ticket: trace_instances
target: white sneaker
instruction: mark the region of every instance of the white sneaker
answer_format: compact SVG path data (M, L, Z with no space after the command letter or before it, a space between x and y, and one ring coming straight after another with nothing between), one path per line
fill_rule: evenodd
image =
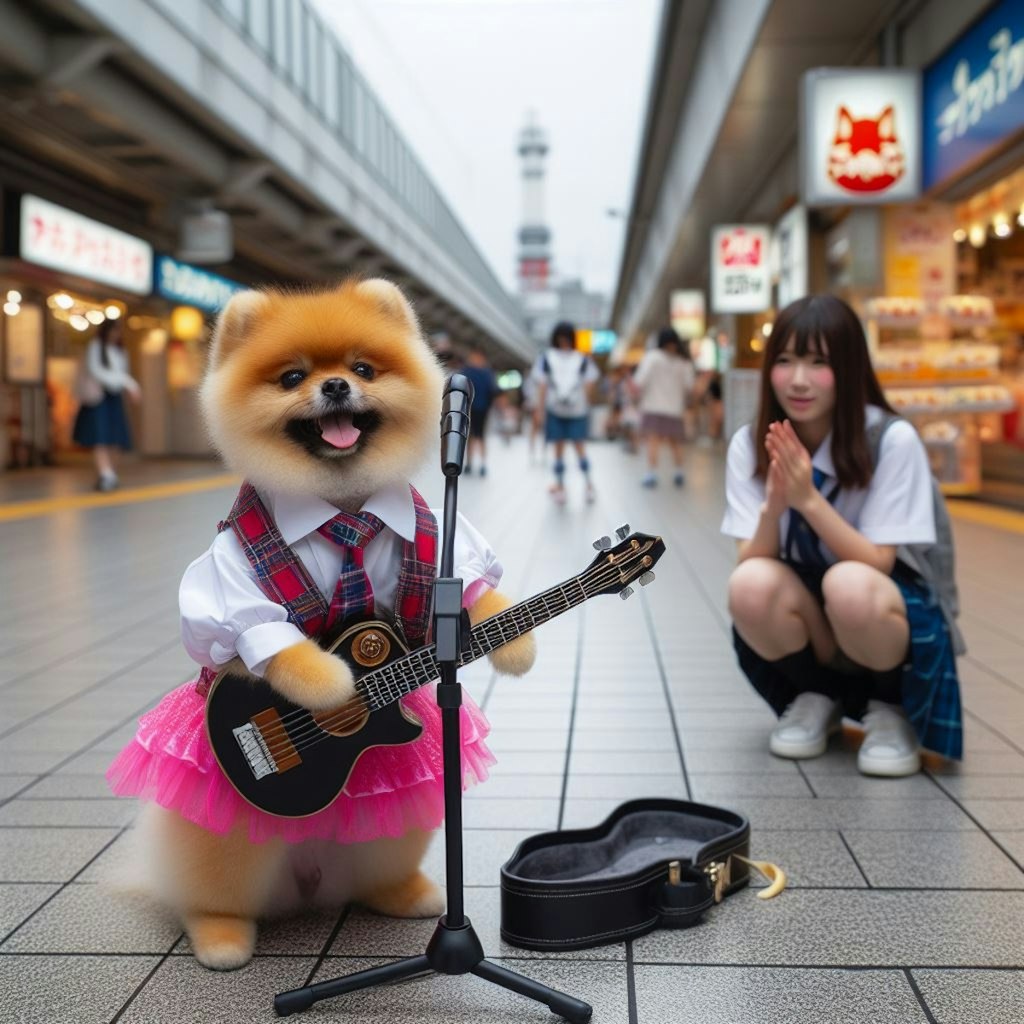
M892 704L869 699L868 710L863 719L866 734L858 754L857 767L862 774L889 777L902 777L917 773L921 766L918 739L902 708Z
M842 717L841 703L817 692L805 692L798 695L785 711L770 736L769 749L776 756L792 759L803 759L817 757L826 751L829 736L840 730Z

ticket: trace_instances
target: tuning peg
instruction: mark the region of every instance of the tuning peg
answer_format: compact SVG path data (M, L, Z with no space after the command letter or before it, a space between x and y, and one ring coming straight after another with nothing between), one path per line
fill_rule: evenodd
M630 532L630 526L628 523L624 523L615 530L616 535L620 541L626 539Z
M593 542L594 549L601 551L609 549L612 545L610 537L602 536Z
M653 571L649 570L639 576L638 581L641 586L645 586L654 581L655 575Z
M627 600L634 592L632 587L628 586L621 591L619 595L622 600Z

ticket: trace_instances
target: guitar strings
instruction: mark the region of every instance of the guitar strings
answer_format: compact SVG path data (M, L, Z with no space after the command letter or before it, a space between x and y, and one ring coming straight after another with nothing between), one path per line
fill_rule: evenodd
M282 724L287 719L280 719L276 722L260 729L269 752L275 759L280 755L304 749L331 736L330 729L343 729L357 724L374 710L368 708L363 700L352 702L319 723L311 712L302 708L286 717L292 721L304 719L302 731L290 734ZM608 572L606 567L599 570L591 570L595 579ZM575 606L567 596L567 606L563 611ZM347 710L354 704L360 705L353 711ZM614 578L614 570L609 576ZM585 573L580 579L587 578ZM307 737L314 737L310 742ZM428 650L434 650L433 645Z
M325 728L346 728L373 711L366 703L365 698L357 694L357 698L349 702L322 722L317 722L314 715L307 709L297 709L260 730L265 739L269 736L283 737L284 748L296 741ZM618 567L603 565L586 572L575 578L574 582L593 582L603 576L613 578ZM432 659L435 645L430 645L393 662L388 667L397 666L428 653ZM292 736L287 732L287 726L309 719L306 732L299 732ZM513 606L499 615L514 611L518 606ZM569 609L574 606L566 595ZM418 687L414 688L399 696L404 696ZM480 626L486 626L486 620Z
M372 712L362 696L318 723L312 712L305 709L300 709L259 730L270 754L275 759L292 751L303 750L330 737L332 729L343 730L358 723ZM604 565L586 572L577 578L580 582L610 582L619 575L619 568L613 565ZM302 731L290 734L285 724L300 721L303 727ZM358 708L351 711L347 708L356 703ZM399 664L404 658L391 664ZM570 601L569 607L575 607Z
M315 736L317 742L331 735L329 729L343 729L356 724L372 712L363 700L351 702L320 723L309 710L301 709L270 725L259 728L272 756L288 752L290 747L296 750L305 749L310 744L301 742L309 736ZM598 580L602 583L616 575L616 566L602 566L580 575L577 580L591 582ZM283 723L289 720L293 721L305 719L304 730L293 734L289 734ZM568 596L563 595L568 603L567 609L574 606ZM348 710L354 703L359 705L354 711ZM272 745L271 739L275 742L280 739L280 744ZM433 645L426 650L434 650Z
M290 734L282 724L287 719L280 719L272 725L260 728L260 732L272 757L305 749L330 737L330 729L343 729L356 724L372 712L361 698L358 702L352 702L319 723L312 713L304 709L291 713L287 718L293 720L308 719L300 733ZM582 581L592 574L588 582L614 578L617 573L617 566L602 566L581 575L578 579ZM348 707L354 703L361 705L354 711L347 711ZM570 601L569 607L575 607Z

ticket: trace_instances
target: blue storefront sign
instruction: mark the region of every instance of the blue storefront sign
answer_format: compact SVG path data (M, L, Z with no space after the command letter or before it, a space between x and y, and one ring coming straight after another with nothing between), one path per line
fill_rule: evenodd
M173 301L193 306L208 312L216 312L223 308L234 294L245 289L243 285L195 266L180 262L167 255L159 255L154 264L154 292Z
M1024 0L1002 0L924 72L923 83L924 150L924 188L928 189L983 159L993 148L1024 129Z

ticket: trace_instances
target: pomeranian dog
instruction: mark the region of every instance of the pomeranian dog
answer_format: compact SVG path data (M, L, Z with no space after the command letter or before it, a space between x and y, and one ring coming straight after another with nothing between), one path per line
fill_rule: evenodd
M381 490L407 488L410 477L436 448L444 376L405 297L392 283L379 279L347 282L321 293L248 292L235 295L218 320L200 400L210 435L227 465L251 484L270 509L272 494L355 514ZM253 955L258 920L311 905L339 907L352 900L391 917L431 917L443 912L443 893L419 868L432 834L428 827L413 827L400 834L352 835L274 830L273 822L254 828L253 815L273 817L244 804L230 821L216 812L228 781L211 757L201 724L203 698L192 683L173 691L140 725L140 732L107 773L115 792L151 799L137 829L135 857L146 866L146 889L180 916L196 958L207 967L224 970L242 967ZM218 589L230 590L223 579L210 576L236 538L226 529L205 557L190 566L182 586L183 630L189 651L211 671L228 665L242 673L256 671L237 636L238 627ZM340 707L354 698L354 678L347 664L308 636L289 643L255 668L285 698L312 711ZM496 671L519 676L531 667L535 654L533 636L527 633L489 655ZM470 621L476 624L512 604L501 592L479 585L468 589ZM205 601L201 625L186 626L187 602ZM256 590L256 575L246 567L231 585ZM200 596L186 600L187 583L195 572L191 588ZM374 616L386 618L391 609L377 607ZM208 638L188 642L189 630Z

